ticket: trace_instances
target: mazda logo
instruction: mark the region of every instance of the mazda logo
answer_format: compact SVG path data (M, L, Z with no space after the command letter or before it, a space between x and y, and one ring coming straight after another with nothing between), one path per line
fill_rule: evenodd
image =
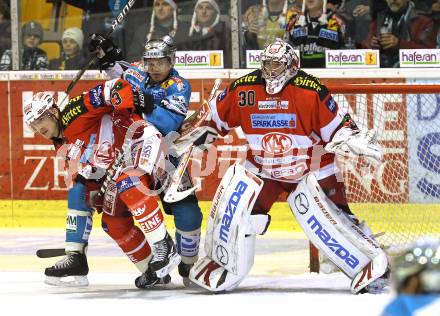
M216 249L216 255L219 262L224 265L224 266L228 264L229 258L228 252L227 252L226 248L220 245L218 245Z
M306 214L309 208L309 202L307 198L304 193L300 193L295 196L294 203L296 208L300 214Z

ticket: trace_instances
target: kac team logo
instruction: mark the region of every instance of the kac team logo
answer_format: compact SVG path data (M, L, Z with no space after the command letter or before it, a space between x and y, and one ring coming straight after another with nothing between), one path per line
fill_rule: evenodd
M292 146L292 142L291 138L287 135L282 133L271 133L264 135L261 142L262 143L262 147L264 151L270 154L283 154L291 150Z

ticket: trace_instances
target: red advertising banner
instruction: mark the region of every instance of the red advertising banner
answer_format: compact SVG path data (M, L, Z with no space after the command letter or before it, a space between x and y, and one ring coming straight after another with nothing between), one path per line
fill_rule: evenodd
M35 92L45 90L54 91L59 100L63 98L63 92L69 82L64 80L18 80L10 82L10 120L5 116L0 116L1 131L0 144L6 154L8 147L12 149L10 155L3 155L0 159L0 183L2 187L0 198L29 199L65 199L67 190L64 179L65 172L61 169L54 150L50 142L37 135L24 125L22 105L24 100L32 96ZM337 101L350 106L358 120L363 120L364 127L380 129L383 139L379 139L385 146L386 162L378 172L379 180L367 177L355 168L348 170L349 194L353 201L376 200L381 202L402 201L408 200L408 173L399 174L399 178L389 175L396 170L407 169L407 161L408 145L405 98L403 94L393 99L388 99L381 93L364 93L353 95L343 94ZM235 162L243 160L246 155L246 141L242 131L238 129L224 138L217 141L214 148L208 152L195 152L189 167L195 183L201 183L198 195L201 200L211 200L220 181L229 166ZM210 94L215 79L191 79L193 95L190 110L196 110L204 98ZM100 81L94 80L85 80L78 83L71 95L73 96L89 89ZM378 81L373 79L353 80L326 80L325 83L332 85L343 82L371 83ZM7 82L0 82L3 87L0 91L5 95L0 100L7 100ZM8 110L8 102L2 101L2 109ZM9 127L11 131L12 143L9 147ZM383 117L378 117L377 109L381 109ZM230 80L224 80L222 87L226 87Z
M10 130L10 121L8 95L8 81L0 81L0 108L1 112L0 119L0 147L1 151L0 158L0 199L12 199L11 170L11 162L10 158L11 154L10 149L10 141L11 137Z

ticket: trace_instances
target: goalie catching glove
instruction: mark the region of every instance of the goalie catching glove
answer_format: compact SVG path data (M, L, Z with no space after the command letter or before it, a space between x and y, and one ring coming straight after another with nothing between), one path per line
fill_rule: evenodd
M325 146L325 150L331 153L342 155L365 157L369 161L374 164L379 164L382 160L383 155L381 147L377 143L377 139L376 132L372 130L365 130L353 129L349 127L343 127L337 131L330 142Z

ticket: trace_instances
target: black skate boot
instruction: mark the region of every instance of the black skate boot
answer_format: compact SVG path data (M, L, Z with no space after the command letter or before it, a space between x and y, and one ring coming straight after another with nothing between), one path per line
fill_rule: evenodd
M178 265L181 259L178 253L177 253L175 245L172 239L167 232L165 238L157 242L152 245L153 251L153 257L149 265L152 271L156 273L157 277L161 278L165 276L177 265Z
M178 271L180 276L182 277L184 286L187 287L192 287L194 284L190 281L189 277L190 271L194 264L186 264L182 261L181 261L178 266Z
M168 274L166 275L162 278L158 278L155 272L152 271L150 267L149 267L146 272L141 275L141 276L137 277L135 281L135 285L137 288L144 289L150 288L154 286L155 285L163 284L167 284L171 282L171 278Z
M78 251L73 251L71 252L67 252L67 255L61 260L57 262L54 266L46 268L45 271L46 278L45 283L57 286L61 285L66 286L88 286L89 284L87 276L89 270L86 255ZM61 279L67 277L73 277L74 281L66 281Z

